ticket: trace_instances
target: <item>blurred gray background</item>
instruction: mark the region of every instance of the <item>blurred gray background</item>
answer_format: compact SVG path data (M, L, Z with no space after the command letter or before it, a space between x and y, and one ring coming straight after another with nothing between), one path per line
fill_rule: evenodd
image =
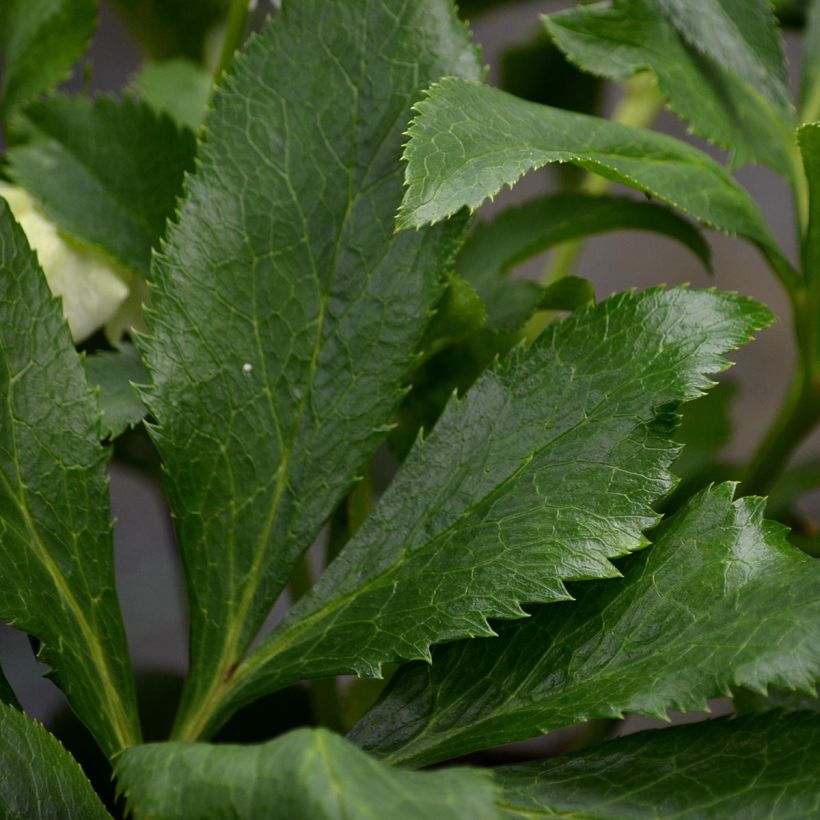
M749 295L768 305L781 320L734 357L737 363L731 375L742 387L735 409L736 434L728 452L736 458L748 453L773 417L790 376L794 353L785 295L753 247L709 231L714 257L714 277L707 274L683 246L653 235L623 232L593 239L586 243L576 272L594 282L599 298L626 288L688 282L697 287L715 286ZM111 487L118 583L135 668L183 672L186 666L186 627L183 586L167 510L159 490L127 467L113 466ZM26 636L7 627L0 627L0 658L26 709L47 723L63 703L59 691L41 675ZM538 16L569 4L540 0L516 3L478 17L473 24L475 39L483 46L485 62L490 66L490 82L498 82L498 56L508 44L526 40L539 29ZM91 86L96 91L116 93L129 82L142 57L115 15L104 4L100 24L90 52ZM792 206L785 183L765 168L744 168L737 177L759 203L775 234L793 258L796 246ZM498 209L550 188L553 179L547 171L530 174L512 191L499 196L491 208ZM663 114L655 127L687 140L685 127L674 116ZM788 36L787 53L793 74L799 69L799 44L796 37ZM546 255L523 266L517 275L537 276L545 265ZM616 88L608 89L605 107L610 108L619 95ZM816 451L819 439L815 437L801 451ZM808 498L807 509L817 506Z

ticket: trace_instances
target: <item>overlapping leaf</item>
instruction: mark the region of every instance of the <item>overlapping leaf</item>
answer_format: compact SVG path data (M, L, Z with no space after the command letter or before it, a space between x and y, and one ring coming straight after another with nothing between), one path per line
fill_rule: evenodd
M366 755L342 738L324 730L299 729L265 744L254 746L211 745L202 743L169 743L144 745L127 750L117 760L116 771L120 791L125 793L128 806L138 817L154 817L166 820L204 820L220 816L250 820L265 816L319 820L371 820L377 816L397 820L459 820L466 816L479 820L496 818L495 789L490 772L463 768L419 773L392 768Z
M615 80L626 80L638 71L649 69L656 75L660 90L674 112L689 122L696 133L729 150L733 164L741 165L747 162L762 162L788 177L793 171L792 115L766 97L757 87L710 58L700 54L687 44L666 19L655 0L616 0L615 4L581 6L543 18L548 31L571 60L589 72Z
M198 62L214 56L207 53L209 36L219 29L220 24L227 15L230 0L112 0L112 5L131 29L140 43L153 58L163 60L181 56Z
M463 399L452 399L429 437L417 443L375 511L312 590L236 672L233 699L238 703L301 678L352 672L378 676L382 662L429 656L429 645L466 636L493 635L486 618L521 618L520 603L557 601L568 597L563 580L610 577L618 573L608 560L645 545L643 530L657 520L651 506L674 484L667 468L676 451L669 439L677 405L710 385L706 375L726 366L722 356L769 320L766 309L734 295L676 289L621 295L551 326L530 348L519 347L477 381Z
M506 817L567 816L590 818L717 818L809 818L820 814L820 788L817 777L817 761L820 757L820 716L803 713L731 720L723 719L660 731L645 732L605 744L586 752L542 762L496 769L496 775L503 792L498 802Z
M591 718L620 716L625 711L661 717L670 708L686 711L706 710L706 699L727 693L736 684L759 691L770 685L809 689L820 675L820 564L787 544L783 527L763 520L763 499L732 500L733 485L724 484L702 492L665 525L652 547L621 565L625 578L579 589L576 603L536 609L528 620L503 627L497 640L462 642L441 649L431 667L415 664L398 675L390 691L352 733L362 746L396 761L420 763L453 757L468 751L526 737Z
M179 129L168 117L158 115L145 104L128 96L122 99L55 96L26 108L27 142L9 151L10 175L35 197L45 214L67 234L106 251L123 264L146 275L150 264L151 252L164 232L166 220L173 212L182 187L183 174L192 168L196 141L188 129Z
M0 89L0 113L4 118L14 108L49 90L67 78L72 68L84 52L96 26L97 4L94 0L4 0L0 9L0 55L2 59L3 77Z
M145 344L146 363L154 384L146 396L157 423L154 438L168 471L168 490L187 571L192 628L192 672L186 710L189 715L223 685L289 579L295 564L388 430L432 311L438 301L465 226L462 220L431 230L395 235L394 216L402 195L401 142L412 104L429 82L447 73L476 78L480 69L465 29L445 0L408 4L398 0L302 0L288 3L247 47L215 98L196 174L191 177L179 220L153 270L154 334ZM303 71L305 54L317 55L313 71ZM199 733L184 717L181 732Z
M720 165L696 148L668 136L614 122L523 101L494 88L449 77L433 86L417 107L418 114L411 125L405 155L407 162L406 182L408 187L399 216L400 227L408 228L439 221L466 206L473 209L530 170L552 162L572 162L612 180L642 190L728 234L742 236L776 253L776 246L757 206Z
M145 408L136 391L134 385L145 385L148 379L146 372L135 348L129 344L123 344L120 349L93 354L85 360L86 375L90 386L98 389L97 398L101 414L102 434L103 438L115 438L127 429L136 426L145 416Z
M181 126L189 128L195 132L201 127L212 91L213 76L202 67L191 61L183 59L175 59L158 62L148 61L141 67L130 88L154 109L168 114Z
M138 738L133 682L115 588L106 471L106 452L98 445L99 413L57 302L53 299L35 257L4 201L0 201L0 418L0 563L3 567L3 582L0 586L0 617L41 640L40 658L48 664L75 712L82 718L106 752L113 752Z
M503 332L517 329L542 304L545 290L534 282L507 280L504 276L514 265L551 247L578 238L615 230L649 230L683 242L708 268L710 261L709 247L696 227L667 208L651 203L631 200L625 197L601 196L574 193L543 196L506 210L490 221L478 222L469 235L456 260L456 269L476 290L487 308L487 328Z
M103 806L81 768L60 743L39 724L30 719L18 710L0 703L0 809L5 818L59 818L63 820L110 820L110 816Z
M655 0L680 33L692 46L757 87L760 91L786 111L790 108L790 95L782 43L770 0Z

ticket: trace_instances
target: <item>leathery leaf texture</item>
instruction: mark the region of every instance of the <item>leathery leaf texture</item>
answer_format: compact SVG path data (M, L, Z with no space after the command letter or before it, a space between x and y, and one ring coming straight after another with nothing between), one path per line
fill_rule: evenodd
M817 784L817 762L820 757L820 716L800 713L787 715L777 714L749 718L716 720L659 731L649 731L614 741L585 752L543 762L498 768L494 771L502 792L499 802L504 817L566 816L592 818L732 818L806 818L820 815Z
M733 501L733 484L721 484L699 494L661 528L652 547L620 564L625 578L583 587L574 603L536 609L528 620L503 628L495 641L458 642L435 654L432 667L411 666L397 675L389 692L353 731L353 737L365 748L397 761L419 765L593 718L619 717L624 711L663 718L669 708L685 711L707 710L707 698L729 694L733 685L760 691L771 685L809 691L820 674L820 602L817 595L820 564L787 543L783 526L763 520L764 499L748 498Z
M666 18L657 0L617 0L613 3L581 5L545 17L544 22L550 35L571 61L590 73L616 80L625 80L639 72L651 70L657 79L658 88L673 111L689 123L695 133L729 150L732 165L761 161L787 177L794 171L793 148L794 113L772 101L753 83L708 56L699 53L687 43Z
M566 816L590 818L630 817L699 818L791 818L816 817L820 809L817 793L817 760L820 753L820 716L803 713L790 715L770 714L762 717L714 720L662 731L645 732L608 743L582 753L539 763L503 767L495 770L502 793L499 803L504 818Z
M462 637L494 635L486 619L522 617L521 603L558 601L569 597L563 581L618 576L609 560L644 546L643 530L657 521L651 506L674 485L667 468L677 450L670 440L680 402L697 396L711 384L706 375L727 366L721 355L739 345L771 318L766 308L734 295L719 292L657 289L619 295L551 326L531 347L517 347L461 398L452 398L429 437L418 441L376 509L313 588L237 670L233 698L239 703L302 678L354 672L361 676L379 676L382 662L430 657L429 645Z
M108 754L138 739L134 687L115 588L106 468L107 454L98 442L99 412L60 309L24 236L4 201L0 200L0 475L0 564L3 568L3 583L0 587L0 618L38 638L42 643L39 656L49 667L73 708Z
M679 32L694 47L736 73L757 88L785 111L789 111L791 106L787 72L780 34L770 0L655 0Z
M299 729L265 744L246 746L175 743L150 744L126 750L115 763L119 787L135 816L179 820L210 820L216 816L247 820L274 815L283 818L309 818L313 820L371 820L382 817L394 820L460 820L466 816L478 820L491 820L499 815L495 806L496 791L490 771L462 768L420 773L390 767L364 753L339 736L322 729Z
M286 3L237 58L214 101L198 163L178 218L152 270L152 334L141 346L152 383L145 395L156 424L152 432L167 473L167 488L185 564L191 611L191 670L182 716L183 736L199 733L184 717L223 684L257 632L299 558L387 432L416 359L416 349L441 294L465 225L463 220L411 234L395 235L394 217L402 195L401 143L412 105L427 84L446 73L476 79L480 69L466 30L447 1L431 0L410 4L397 0L302 0ZM315 55L312 71L304 71L305 54Z
M5 818L19 818L73 820L103 820L110 817L78 764L56 739L39 724L12 707L0 703L0 807Z
M768 251L777 252L774 240L753 200L716 161L691 145L665 135L595 117L532 103L485 85L456 78L446 78L430 88L425 98L417 104L405 152L407 189L399 215L399 227L407 228L437 222L466 206L473 209L507 185L512 185L526 172L552 162L570 162L605 177L653 195L718 230L749 239Z

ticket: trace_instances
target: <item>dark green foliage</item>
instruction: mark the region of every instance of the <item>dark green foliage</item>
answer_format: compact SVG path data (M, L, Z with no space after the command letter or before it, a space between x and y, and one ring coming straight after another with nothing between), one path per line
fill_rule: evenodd
M820 2L805 3L804 64L799 110L792 106L779 30L768 0L619 0L574 6L532 24L537 37L506 51L501 90L486 86L478 51L451 0L290 0L252 10L246 0L114 2L147 53L121 99L52 93L81 58L97 17L93 0L9 0L0 5L3 137L0 246L0 617L28 635L69 704L47 732L26 716L0 670L0 817L96 818L128 811L140 818L307 818L697 817L812 817L820 810L817 773L820 610L817 527L801 498L820 484L816 457L790 467L789 457L820 421L820 60ZM744 463L725 464L735 387L710 381L732 352L773 320L767 308L734 293L661 286L608 296L607 266L579 277L580 243L608 231L631 231L639 249L648 230L682 244L711 271L706 227L752 242L787 293L797 351L791 386L770 429ZM182 557L190 628L190 670L132 675L115 586L107 469L112 454L164 487ZM793 192L800 253L784 252L732 169L749 161L768 165ZM733 698L739 718L657 731L600 745L624 715L703 711L712 698ZM472 220L470 211L546 163L575 170L549 177L550 192ZM560 729L551 757L501 768L494 746ZM664 104L729 156L649 130ZM628 83L609 120L596 115L602 80ZM488 767L411 771L476 753ZM515 268L549 249L549 263L537 281ZM460 9L466 18L502 4L480 0ZM34 699L16 668L12 677L27 708ZM291 608L271 622L272 608L285 593ZM659 282L674 274L665 258L656 259Z

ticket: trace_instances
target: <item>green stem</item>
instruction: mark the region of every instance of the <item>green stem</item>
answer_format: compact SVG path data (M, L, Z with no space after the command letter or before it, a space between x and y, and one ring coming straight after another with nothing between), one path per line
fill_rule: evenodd
M802 440L817 424L820 405L820 391L816 380L807 373L805 368L799 364L784 402L776 418L747 465L742 482L742 490L745 495L764 494L784 469L793 453Z
M342 731L342 720L339 696L336 677L312 680L309 684L309 694L312 713L315 725L322 726L337 731ZM302 597L313 587L313 578L307 554L305 554L295 568L289 584L289 589L293 604Z
M242 45L247 25L250 7L249 0L232 0L228 16L227 27L219 59L214 76L214 85L218 83L224 72L228 70L233 60L235 53Z

